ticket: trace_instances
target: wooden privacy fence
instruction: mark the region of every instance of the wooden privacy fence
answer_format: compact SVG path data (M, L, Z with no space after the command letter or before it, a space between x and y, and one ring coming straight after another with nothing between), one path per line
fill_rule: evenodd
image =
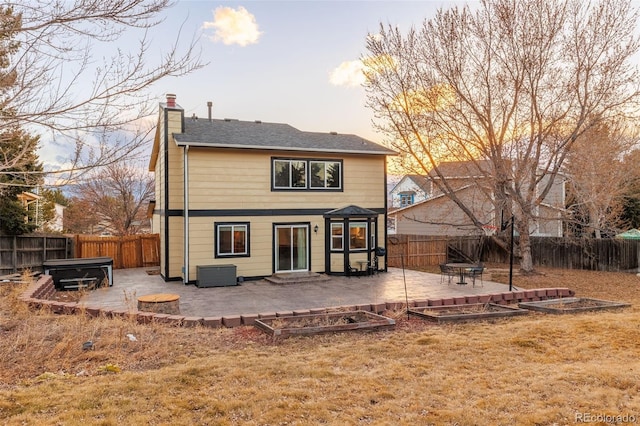
M22 271L26 269L30 269L34 271L41 271L45 260L65 259L71 257L73 240L74 239L63 236L0 236L0 275L14 274Z
M542 237L531 237L531 246L534 266L546 266L567 269L576 269L606 271L623 271L636 272L640 271L640 240L626 239L585 239ZM389 267L401 267L401 255L403 255L405 267L420 267L433 266L449 261L467 260L497 263L509 263L509 252L487 237L458 237L403 235L389 235L387 246ZM515 262L519 262L518 237L515 241Z
M401 267L403 262L405 267L410 268L438 265L447 261L447 253L448 241L447 237L435 236L409 235L389 235L387 241L387 261L389 267Z
M160 264L159 253L160 240L158 234L145 234L120 237L102 237L81 235L75 236L75 256L80 258L101 257L105 256L113 258L115 269L156 266Z

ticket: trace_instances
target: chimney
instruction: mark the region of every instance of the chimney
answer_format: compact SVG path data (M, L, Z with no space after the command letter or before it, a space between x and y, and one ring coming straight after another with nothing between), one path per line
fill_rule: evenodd
M175 108L176 106L176 95L174 94L167 94L166 97L166 101L167 107L171 108Z
M207 102L208 112L208 117L210 123L212 120L212 102L210 101Z

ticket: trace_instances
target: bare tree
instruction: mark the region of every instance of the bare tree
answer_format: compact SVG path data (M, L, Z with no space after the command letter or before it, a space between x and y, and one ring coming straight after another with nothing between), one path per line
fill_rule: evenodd
M85 181L74 188L74 196L70 208L73 216L73 205L87 206L90 211L85 211L85 215L93 216L93 220L78 220L77 225L89 226L93 228L101 226L103 230L115 235L127 235L139 233L146 218L146 207L154 192L154 178L142 165L124 161L108 165L103 168L92 170ZM76 218L81 219L82 215L79 211Z
M635 180L631 176L638 176L637 166L623 161L624 156L630 153L637 139L621 129L606 125L596 125L582 134L576 141L568 156L564 170L571 188L572 202L566 207L574 213L573 219L583 230L582 234L601 238L603 231L615 232L624 226L623 217L625 198Z
M367 38L368 55L362 59L366 67L368 105L375 113L375 123L401 155L409 172L436 175L435 185L452 199L478 229L484 224L456 195L438 168L441 160L476 161L485 160L490 162L490 192L486 196L492 200L496 216L514 217L520 240L521 270L533 271L529 234L538 207L549 192L576 139L590 127L614 118L619 119L635 110L640 93L638 72L632 60L639 48L636 30L638 13L628 0L605 0L595 3L576 0L482 0L478 6L439 10L434 18L424 22L420 30L410 29L405 37L397 28L381 26L380 33Z
M176 42L159 55L151 50L146 31L162 22L161 14L172 5L170 0L78 0L70 2L54 0L31 0L5 3L0 7L0 55L9 58L0 64L3 71L0 87L0 129L20 127L42 134L55 143L72 146L65 169L57 172L77 172L114 162L134 152L147 141L152 125L141 120L152 112L148 91L152 84L166 77L183 75L202 67L194 38L184 46L179 43L180 29L175 29ZM126 36L132 51L112 49L112 56L101 58L94 54L98 46L109 47Z

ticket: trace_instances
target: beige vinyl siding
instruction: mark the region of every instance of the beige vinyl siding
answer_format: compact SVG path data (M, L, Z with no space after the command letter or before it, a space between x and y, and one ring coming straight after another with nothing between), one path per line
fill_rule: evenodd
M184 226L184 221L182 217L168 217L169 223L169 242L171 246L169 257L169 269L167 278L183 277L182 268L184 264L184 250L183 252L184 242L183 232Z
M477 235L479 232L468 217L455 203L445 196L441 196L391 214L396 217L396 233L414 235L441 235L454 236ZM473 210L480 220L486 223L495 223L493 207L489 199L475 186L458 191L457 195L463 203Z
M338 155L317 155L313 153L290 155L265 151L221 150L191 148L189 154L189 165L190 209L265 209L276 208L280 209L305 208L338 208L353 204L368 208L383 208L385 199L384 184L384 159L380 156L344 156L343 167L343 192L317 190L283 191L271 191L271 157L327 159L341 159Z
M163 275L165 271L165 265L166 253L165 246L166 248L165 241L166 237L164 231L165 221L166 219L164 215L158 215L158 220L157 220L159 228L160 244L159 257L160 255L160 271ZM155 219L155 214L153 218ZM169 277L164 277L167 278Z
M243 216L236 217L190 217L190 280L196 280L197 265L211 265L232 264L237 266L237 275L251 277L272 275L273 271L273 247L274 237L273 232L274 224L299 223L309 223L309 233L311 252L311 270L315 272L324 272L324 221L322 216L259 216L255 217ZM250 257L225 257L215 258L215 222L249 222L250 244ZM318 225L318 234L313 232L314 225Z
M273 274L274 250L274 224L301 223L309 223L309 230L311 253L311 272L325 272L324 220L322 216L240 216L236 217L190 217L190 258L189 277L191 281L196 280L197 266L202 265L215 265L232 264L237 266L237 276L255 277L260 276L267 276ZM250 257L225 257L215 258L215 222L248 222L250 235ZM333 272L343 272L343 253L332 253L331 258ZM384 216L380 215L378 222L377 246L384 246ZM352 264L358 260L366 260L366 253L352 253L350 256ZM317 234L312 230L318 224L318 230Z

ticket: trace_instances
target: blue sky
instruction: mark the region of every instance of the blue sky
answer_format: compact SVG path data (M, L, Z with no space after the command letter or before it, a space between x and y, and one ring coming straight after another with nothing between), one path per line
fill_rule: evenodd
M368 33L376 33L381 23L397 26L404 32L412 26L418 27L439 8L462 2L431 1L251 1L247 2L193 1L182 0L167 11L167 20L150 33L156 47L172 42L181 26L184 42L189 41L192 35L201 35L202 60L210 64L204 68L183 77L167 79L155 85L153 89L160 102L166 93L175 93L186 115L207 116L206 101L213 101L213 117L286 123L305 131L352 133L382 143L382 137L375 133L371 125L372 113L365 106L365 92L355 79L354 65L366 51L365 40Z

